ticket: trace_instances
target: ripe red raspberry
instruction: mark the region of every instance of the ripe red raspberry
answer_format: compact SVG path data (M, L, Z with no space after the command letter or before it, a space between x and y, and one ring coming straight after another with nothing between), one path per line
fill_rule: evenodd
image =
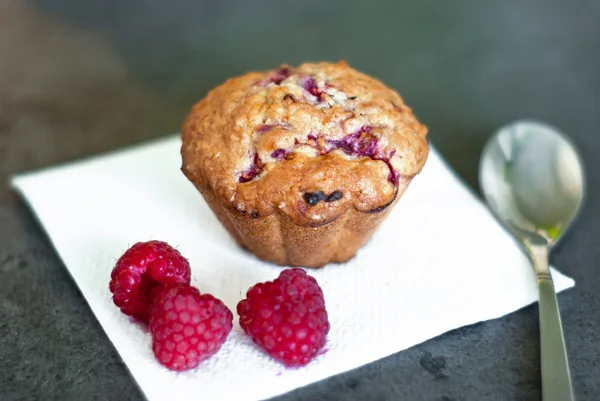
M132 316L144 322L148 322L151 303L150 294L153 288L160 284L174 284L179 283L190 284L191 271L189 263L180 253L165 242L158 241L138 242L130 248L120 257L112 271L109 287L115 304L119 307L124 314Z
M150 315L150 329L153 341L153 351L159 362L170 370L179 371L195 368L201 362L205 360L217 352L225 341L232 328L233 314L222 302L209 294L200 294L198 289L182 284L166 287L159 287L153 291L153 303Z
M319 352L324 345L330 328L323 293L316 280L300 268L293 268L282 271L276 280L257 284L248 290L246 298L238 303L237 310L241 327L252 340L261 347L272 357L288 366L302 366L310 362Z

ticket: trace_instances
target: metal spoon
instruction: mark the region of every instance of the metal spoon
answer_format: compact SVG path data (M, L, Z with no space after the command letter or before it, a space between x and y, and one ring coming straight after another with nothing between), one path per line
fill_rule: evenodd
M491 209L520 242L531 257L537 276L539 291L539 308L541 353L542 395L544 401L568 401L574 399L567 356L556 295L549 267L549 252L569 226L580 209L584 193L584 171L577 151L569 140L557 130L545 124L529 120L514 122L501 128L486 144L480 162L479 175L480 187Z

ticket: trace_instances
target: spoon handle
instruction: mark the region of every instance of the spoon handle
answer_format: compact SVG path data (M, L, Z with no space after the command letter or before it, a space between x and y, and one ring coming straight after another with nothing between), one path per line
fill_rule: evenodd
M558 303L548 261L549 251L546 245L534 245L529 247L532 259L536 270L539 293L539 309L541 352L542 394L543 401L574 401L566 347L564 339Z

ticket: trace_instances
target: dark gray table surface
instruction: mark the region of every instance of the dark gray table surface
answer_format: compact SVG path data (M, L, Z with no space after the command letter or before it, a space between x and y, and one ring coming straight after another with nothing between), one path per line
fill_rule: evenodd
M253 69L267 69L284 62L296 64L306 60L344 60L396 88L430 129L430 139L475 191L479 152L486 140L500 124L522 117L540 118L568 132L581 150L588 173L589 194L580 221L553 253L553 263L577 280L577 287L559 296L577 400L600 400L600 284L599 203L600 181L600 2L596 0L560 1L358 1L221 1L45 0L33 1L5 0L0 3L0 179L5 183L11 174L100 153L177 131L190 105L227 77ZM0 189L0 400L141 400L141 393L28 208L4 184ZM281 396L276 401L317 400L540 400L540 381L537 306L531 306L503 318L458 329L370 365Z

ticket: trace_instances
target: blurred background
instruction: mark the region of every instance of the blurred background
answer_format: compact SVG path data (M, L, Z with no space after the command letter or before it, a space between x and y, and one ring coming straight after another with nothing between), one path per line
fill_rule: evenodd
M593 0L572 2L555 0L465 1L379 1L347 0L343 1L197 0L159 1L2 0L0 7L0 123L2 159L27 159L7 162L23 168L63 161L177 131L189 107L226 78L254 69L270 69L282 63L345 59L356 68L377 77L400 92L430 130L432 142L444 152L461 175L474 185L477 159L487 135L499 125L517 117L536 117L557 125L570 133L575 122L578 130L599 126L597 106L588 100L600 90L600 30L597 23L600 12L600 2ZM9 142L29 150L6 152L6 134L16 137ZM584 151L590 147L589 136L577 137ZM32 155L29 144L33 134L38 145Z
M378 78L397 90L429 129L431 141L475 191L479 155L487 138L502 124L521 117L539 118L567 132L581 151L588 171L589 205L599 202L600 50L600 0L409 1L321 0L285 1L247 0L101 0L0 0L0 179L5 183L11 174L93 155L178 131L191 105L228 77L256 69L271 69L282 63L345 59L352 66ZM29 393L48 399L71 399L84 393L98 399L140 399L133 382L31 215L7 187L0 191L0 283L0 364L0 385L7 399ZM435 396L428 393L422 398L449 401L473 399L537 399L539 392L537 310L531 307L499 322L460 329L373 366L286 399L351 399L392 399L434 384ZM579 281L577 290L561 297L561 307L577 309L563 317L573 362L575 382L580 399L592 399L600 390L600 366L584 344L600 349L597 289L590 280L600 257L595 239L600 235L587 208L575 232L558 248L554 262ZM470 363L454 359L453 376L463 384L457 395L445 394L440 353L448 358L471 354ZM500 381L514 383L507 394ZM409 361L420 361L420 368Z

